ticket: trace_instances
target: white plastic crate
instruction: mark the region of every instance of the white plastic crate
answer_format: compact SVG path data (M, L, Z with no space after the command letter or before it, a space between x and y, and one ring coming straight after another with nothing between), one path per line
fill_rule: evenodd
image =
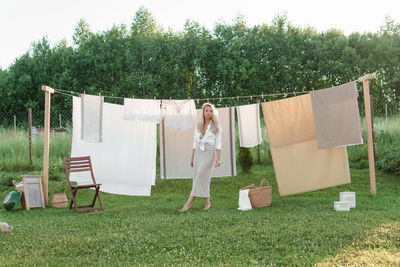
M335 211L350 211L350 202L340 201L335 201L334 203L334 207Z
M356 196L355 192L340 192L340 201L343 202L349 202L350 204L350 208L355 208L356 206Z

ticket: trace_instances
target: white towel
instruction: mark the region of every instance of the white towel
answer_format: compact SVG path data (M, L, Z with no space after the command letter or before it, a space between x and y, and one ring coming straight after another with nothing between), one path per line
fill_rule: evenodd
M195 106L194 100L162 100L162 111L164 115L164 122L165 126L174 131L187 131L193 128L197 121L197 112Z
M252 208L252 207L249 196L248 197L249 191L249 189L239 190L239 205L238 210L244 211L251 210Z
M82 101L81 102L82 107L81 108L81 125L82 123L81 130L82 128L81 135L81 139L90 142L102 142L102 114L104 97L100 96L89 95L83 94L81 97Z
M238 120L239 138L241 147L253 147L261 144L262 140L261 130L260 123L260 104L259 103L255 104L238 106L236 108Z
M124 120L137 120L149 122L159 123L162 117L161 108L161 100L141 99L132 99L124 98Z
M124 109L123 105L117 105L108 103L104 103L103 120L103 142L99 143L84 142L79 137L81 123L80 98L73 97L73 133L71 157L86 156L91 156L94 174L97 183L101 183L101 191L110 193L137 196L150 196L151 186L155 184L156 166L157 125L154 123L138 121L128 121L123 119ZM92 182L89 173L71 173L71 180L81 184Z

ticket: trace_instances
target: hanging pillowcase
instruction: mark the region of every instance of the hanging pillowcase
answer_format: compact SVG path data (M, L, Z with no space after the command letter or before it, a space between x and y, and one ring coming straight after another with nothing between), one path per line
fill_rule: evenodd
M197 114L195 106L194 100L162 100L162 111L164 115L164 122L165 126L174 131L187 131L193 128L197 121Z
M102 142L102 133L103 107L104 97L84 94L81 97L81 106L82 104L81 112L82 122L81 139L88 142Z
M124 120L135 120L149 122L159 123L162 118L162 115L160 107L161 102L160 100L142 99L132 99L124 98Z

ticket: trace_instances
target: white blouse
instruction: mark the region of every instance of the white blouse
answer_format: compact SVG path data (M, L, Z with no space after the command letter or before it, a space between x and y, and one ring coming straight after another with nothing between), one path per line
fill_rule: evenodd
M202 139L201 137L201 133L198 129L197 125L195 126L193 148L195 149L199 149L202 151L206 150L205 149L205 145L203 144L207 143L211 145L214 145L216 149L221 149L222 147L222 142L221 138L222 134L222 128L220 124L219 126L219 130L217 134L216 134L210 129L211 127L211 123L209 123L206 130L205 134Z

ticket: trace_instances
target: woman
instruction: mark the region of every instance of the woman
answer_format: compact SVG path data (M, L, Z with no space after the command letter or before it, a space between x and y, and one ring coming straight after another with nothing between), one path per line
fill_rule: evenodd
M193 182L191 194L181 211L183 212L189 209L195 197L202 197L205 201L205 206L204 210L208 210L211 206L210 201L210 184L212 173L214 167L213 165L216 155L215 167L219 167L221 164L220 155L221 157L221 142L222 128L218 122L217 111L213 105L209 103L203 104L200 119L194 131L194 138L192 154L190 165L194 168Z

